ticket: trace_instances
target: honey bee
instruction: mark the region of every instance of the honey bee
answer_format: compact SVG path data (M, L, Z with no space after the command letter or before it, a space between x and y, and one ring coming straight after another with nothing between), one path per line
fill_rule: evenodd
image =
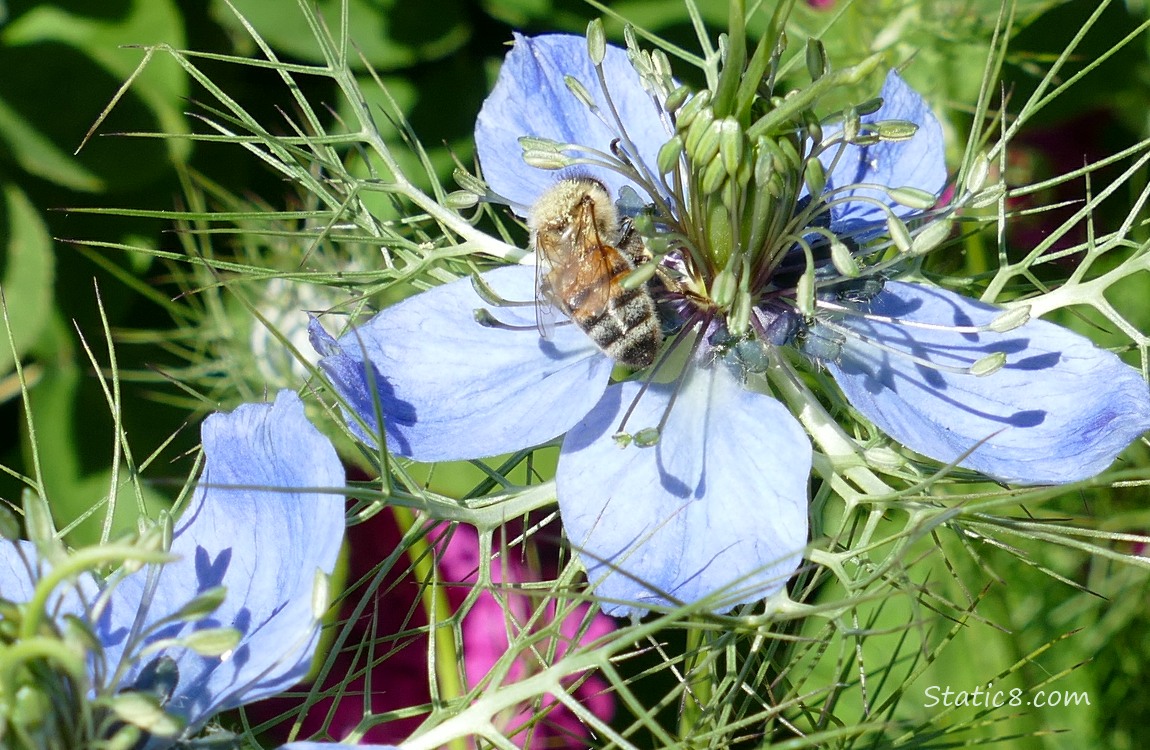
M619 246L642 248L638 237L623 230L619 214L605 186L593 178L579 177L565 179L550 187L530 208L527 221L532 245L538 255L537 308L541 332L546 336L545 318L552 305L570 318L608 356L620 363L638 368L651 365L662 342L662 336L652 296L644 286L626 290L620 283L634 269L634 261Z

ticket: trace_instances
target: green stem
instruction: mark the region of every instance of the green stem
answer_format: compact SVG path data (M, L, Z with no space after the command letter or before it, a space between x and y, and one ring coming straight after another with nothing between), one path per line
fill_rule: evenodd
M770 135L774 130L783 126L829 91L841 86L858 83L876 69L883 59L883 53L876 53L856 65L830 72L781 102L779 107L770 112L751 125L746 134L749 141L753 142L760 136Z
M689 746L694 744L691 738L695 737L700 724L710 702L712 685L709 679L707 651L703 649L704 630L688 627L686 633L684 676L686 687L683 699L683 709L679 719L679 737L687 742Z
M437 705L448 703L464 694L465 690L460 675L460 661L456 648L453 628L444 625L452 616L451 607L443 587L436 583L439 577L435 569L435 551L425 535L415 535L407 553L412 561L412 572L416 580L421 582L421 598L428 621L429 636L432 640L434 665L436 678L429 686L433 703ZM410 509L393 506L393 513L402 534L407 537L417 522L416 515ZM456 737L445 743L455 750L467 750L467 744L464 738Z

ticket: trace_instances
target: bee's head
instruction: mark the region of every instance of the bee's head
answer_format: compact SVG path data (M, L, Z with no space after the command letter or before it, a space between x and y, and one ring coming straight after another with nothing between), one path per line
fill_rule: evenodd
M528 227L534 236L541 233L555 236L582 233L593 227L600 241L613 246L617 244L620 234L620 216L607 188L601 181L590 177L581 176L567 178L555 183L539 197L528 212Z

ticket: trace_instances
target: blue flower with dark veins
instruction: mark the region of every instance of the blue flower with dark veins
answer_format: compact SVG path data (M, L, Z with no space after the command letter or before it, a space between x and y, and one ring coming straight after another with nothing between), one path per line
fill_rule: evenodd
M87 572L54 593L45 616L60 627L71 617L86 624L99 641L99 649L88 655L89 680L93 693L108 700L136 690L148 695L164 713L180 719L169 732L149 733L142 739L148 748L170 747L191 736L219 712L280 693L306 677L320 634L313 592L318 574L331 575L344 537L344 470L331 444L305 418L303 404L293 392L282 391L273 404L244 404L231 413L210 415L201 427L205 464L199 485L175 528L169 551L173 561L111 576L105 585ZM54 568L32 543L0 541L0 591L6 601L21 605L34 600L38 585ZM197 633L220 628L236 630L239 641L220 655L207 655L191 646ZM189 602L220 587L224 593L217 607L190 615Z
M427 462L484 458L563 439L555 484L564 528L607 612L620 616L702 599L715 612L779 592L800 561L806 544L811 444L803 427L747 364L748 343L770 361L781 346L796 346L829 369L851 406L913 451L1012 483L1072 482L1103 470L1126 444L1150 427L1150 393L1136 370L1068 330L1036 320L999 333L1002 310L931 286L840 274L827 251L832 239L864 263L868 246L893 220L923 223L929 215L891 197L898 187L937 197L947 181L941 127L922 98L892 71L883 86L881 107L853 123L856 139L830 127L817 138L795 136L788 142L801 151L792 173L768 170L771 230L746 225L738 236L696 210L745 172L713 165L730 153L692 134L677 82L632 64L624 50L608 46L598 70L581 36L518 37L478 118L475 143L488 187L524 216L560 178L596 179L623 202L638 193L654 226L643 241L675 238L657 261L671 280L656 291L668 336L660 360L631 379L613 382L614 363L577 325L560 326L542 338L531 306L492 305L492 295L512 302L535 299L535 270L527 266L501 268L482 274L482 286L466 278L410 297L335 340L314 320L310 332L329 380L368 431L379 433L375 414L382 413L387 447L396 454ZM529 164L524 152L543 143L570 161L559 173ZM813 279L815 308L801 316L797 285L804 274ZM802 173L818 159L826 188L812 198ZM724 272L732 267L745 277L730 288L749 290L749 303L724 290ZM766 188L743 181L747 218ZM728 264L732 247L714 247L724 237L739 245L742 263ZM893 122L902 135L883 137L883 124ZM716 118L715 131L726 137L729 126Z

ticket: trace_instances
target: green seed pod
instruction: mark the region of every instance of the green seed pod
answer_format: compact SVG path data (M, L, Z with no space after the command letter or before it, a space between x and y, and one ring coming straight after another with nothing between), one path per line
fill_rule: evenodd
M835 238L831 243L831 257L832 263L840 275L849 278L856 278L859 274L859 266L856 258L847 245Z
M704 170L700 186L704 194L710 195L718 192L725 182L728 175L722 161L717 158L708 164Z
M650 447L655 445L659 442L660 434L657 428L651 427L642 429L635 433L633 437L635 445L639 447Z
M992 374L1002 368L1006 364L1007 358L1005 352L995 352L984 357L976 361L969 369L970 374L980 377Z
M951 222L944 220L936 220L925 225L911 241L909 252L916 256L922 255L932 251L948 238L951 231Z
M574 159L565 155L549 151L528 150L523 153L523 161L530 166L542 169L553 170L563 169L574 164Z
M912 243L909 231L904 222L892 213L887 219L887 228L893 242L900 252L907 253L911 250Z
M675 170L684 151L684 147L683 140L681 135L676 134L659 149L656 161L660 174L668 174Z
M805 168L803 173L804 179L811 196L816 197L821 196L825 190L826 186L826 177L825 168L821 162L816 158L809 158L806 162Z
M697 152L700 143L707 134L713 121L714 117L712 110L708 108L701 111L695 116L690 126L687 130L684 144L689 158L693 158L693 155Z
M692 125L695 118L703 111L708 109L711 99L711 92L705 89L691 96L682 107L676 119L676 129L681 133L685 131Z
M990 165L989 161L984 153L979 153L975 157L967 174L966 183L966 189L972 193L976 193L980 191L984 185L988 176Z
M591 111L598 111L598 107L591 95L582 82L570 75L564 75L564 82L567 88Z
M827 73L829 69L829 61L825 47L820 39L813 38L808 38L806 49L806 64L810 75L813 81L817 80Z
M881 140L891 142L895 142L908 140L914 136L918 129L918 125L912 122L903 120L884 120L869 124L876 130Z
M1031 309L1029 305L1022 305L1008 310L998 316L989 324L989 328L993 331L1000 333L1006 333L1027 323L1031 317Z
M727 321L727 327L730 334L737 337L745 335L748 330L752 304L750 295L745 289L739 288L736 292L731 311Z
M853 142L857 137L859 133L861 125L860 117L857 108L850 107L844 113L842 128L842 137L845 142Z
M899 204L920 210L925 210L934 206L937 201L936 196L932 193L917 188L909 187L896 187L887 191L892 200Z
M687 100L687 98L690 94L690 89L684 86L680 86L669 93L663 104L664 109L670 113L676 112Z
M744 149L744 135L740 126L736 119L729 117L719 121L720 137L720 155L726 172L733 176L737 176L742 161Z
M472 192L462 190L449 193L445 196L444 205L449 208L456 210L461 210L471 208L478 204L478 196Z
M723 134L723 120L711 122L696 143L694 148L688 150L688 155L694 165L708 165L718 154L720 146L720 141ZM690 143L690 132L686 142ZM701 122L697 119L696 123Z
M620 283L620 286L625 290L630 290L642 287L649 282L656 272L658 268L657 264L653 263L643 263L626 275Z
M726 309L730 306L734 299L737 289L737 281L733 273L728 269L723 269L714 278L710 292L711 299L718 307Z
M606 44L605 35L603 24L601 18L595 18L588 23L586 35L589 56L592 62L596 66L601 65L605 57Z
M860 116L863 116L875 113L881 108L884 103L882 97L876 97L855 106L855 109Z

